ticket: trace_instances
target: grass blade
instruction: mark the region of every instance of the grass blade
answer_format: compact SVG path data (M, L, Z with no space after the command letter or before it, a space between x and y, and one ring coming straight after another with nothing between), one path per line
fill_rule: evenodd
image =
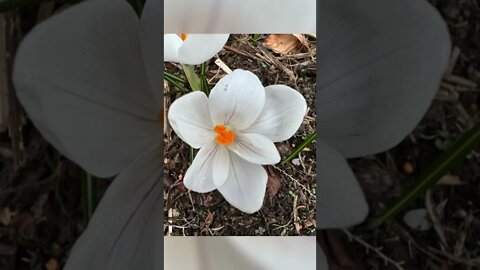
M293 159L316 139L316 131L315 131L306 138L303 143L299 146L281 163L283 165L287 163Z
M386 221L392 219L408 206L413 201L426 192L429 188L433 186L446 174L453 169L472 151L480 145L480 122L464 134L458 141L436 160L428 170L420 177L418 182L411 186L409 190L395 203L388 208L383 214L372 221L368 226L372 228L378 227Z
M202 83L200 78L195 72L194 66L182 64L182 67L184 71L186 77L192 91L202 90Z
M96 207L96 199L97 193L96 184L94 179L92 179L92 176L86 172L84 172L84 175L82 181L82 193L83 209L85 220L88 224L88 222L91 218Z
M187 83L186 82L185 79L181 78L176 75L165 70L164 71L164 77L177 82L183 84Z
M208 96L209 96L210 92L210 90L207 79L206 78L206 63L203 63L201 66L201 75L200 73L201 82L202 86L201 87L203 92Z
M169 72L164 71L164 79L176 87L178 92L183 93L189 93L190 91L186 89L183 85L184 85L185 81L179 81L179 78L173 75L169 74L167 73ZM167 93L170 93L170 95L172 91L171 91Z
M193 147L190 146L189 148L189 152L190 162L193 162L194 159L198 151L198 150L193 148Z

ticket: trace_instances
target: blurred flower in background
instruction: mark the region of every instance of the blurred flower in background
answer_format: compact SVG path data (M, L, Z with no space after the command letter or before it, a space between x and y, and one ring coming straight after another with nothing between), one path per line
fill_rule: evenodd
M182 64L195 65L201 64L211 58L223 48L228 39L229 34L166 34L164 37L164 61L169 62L177 62Z
M164 270L188 269L193 270L223 270L227 269L232 270L288 270L293 269L312 270L320 268L316 268L316 237L166 237L164 255L165 259Z

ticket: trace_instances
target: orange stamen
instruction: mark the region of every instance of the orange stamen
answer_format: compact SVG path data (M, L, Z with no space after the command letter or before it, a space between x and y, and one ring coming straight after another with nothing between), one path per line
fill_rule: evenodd
M183 33L181 33L180 36L183 41L185 41L187 38L187 34Z
M222 145L228 145L233 143L235 136L234 132L231 131L226 128L225 126L221 125L216 125L214 128L215 133L219 134L215 138L217 142Z

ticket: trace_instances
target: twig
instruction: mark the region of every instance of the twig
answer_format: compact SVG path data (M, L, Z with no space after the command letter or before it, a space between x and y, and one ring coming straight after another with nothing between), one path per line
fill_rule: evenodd
M294 72L286 67L285 65L278 60L270 53L267 50L260 47L259 48L260 50L265 56L266 57L285 73L287 74L292 82L296 83L297 78L296 77Z
M173 227L172 225L173 221L172 219L173 215L172 211L173 212L172 208L169 208L168 213L168 231L167 236L171 236L171 235L173 231Z
M219 58L215 60L215 64L219 67L227 74L233 73L232 72L232 70Z
M385 264L390 264L392 265L399 270L406 270L401 266L405 263L403 261L399 262L397 262L392 259L386 255L382 252L381 253L381 248L378 248L371 245L359 237L356 236L351 233L347 230L346 229L342 229L342 231L351 239L349 240L353 240L358 243L365 247L367 250L371 250L377 254L378 256L384 260Z
M302 187L305 191L309 193L309 195L313 197L314 198L316 198L315 194L312 193L308 188L303 185L297 180L290 175L288 173L274 165L273 166L274 168L279 171L292 180L297 184Z
M455 47L452 52L452 53L449 64L448 68L445 74L452 74L453 71L455 67L459 57L461 53L461 51L459 47Z
M236 48L235 48L225 45L224 47L225 49L241 55L255 60L262 61L264 61L258 57L255 56L243 50Z
M445 234L441 225L435 208L432 201L431 195L431 191L427 190L426 194L425 199L426 208L432 222L434 228L441 241L442 244L448 251L449 249Z
M445 261L441 259L436 255L439 255L445 257L454 262L470 266L480 266L480 258L470 259L461 258L436 249L431 247L424 248L420 246L410 234L399 224L395 222L391 222L392 227L394 230L400 237L402 239L408 243L410 243L418 250L433 259L441 263Z
M298 199L298 195L295 195L293 202L293 207L294 223L297 234L300 234L300 225L298 221L299 220L298 215L297 205Z

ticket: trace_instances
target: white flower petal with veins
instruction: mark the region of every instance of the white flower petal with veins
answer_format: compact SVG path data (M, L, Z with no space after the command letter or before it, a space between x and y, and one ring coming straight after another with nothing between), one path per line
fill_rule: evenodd
M274 144L273 140L287 139L293 135L300 125L306 112L306 102L301 94L289 87L280 85L264 88L257 76L248 71L236 70L221 79L212 90L209 97L200 92L194 92L183 96L172 103L168 116L173 128L182 139L191 145L195 141L197 146L203 143L207 144L200 151L187 172L184 181L186 186L196 192L206 192L212 190L214 185L232 205L245 212L252 213L259 210L263 202L267 180L267 174L261 165L274 164L279 162L281 158ZM205 130L214 132L212 136L203 135Z

